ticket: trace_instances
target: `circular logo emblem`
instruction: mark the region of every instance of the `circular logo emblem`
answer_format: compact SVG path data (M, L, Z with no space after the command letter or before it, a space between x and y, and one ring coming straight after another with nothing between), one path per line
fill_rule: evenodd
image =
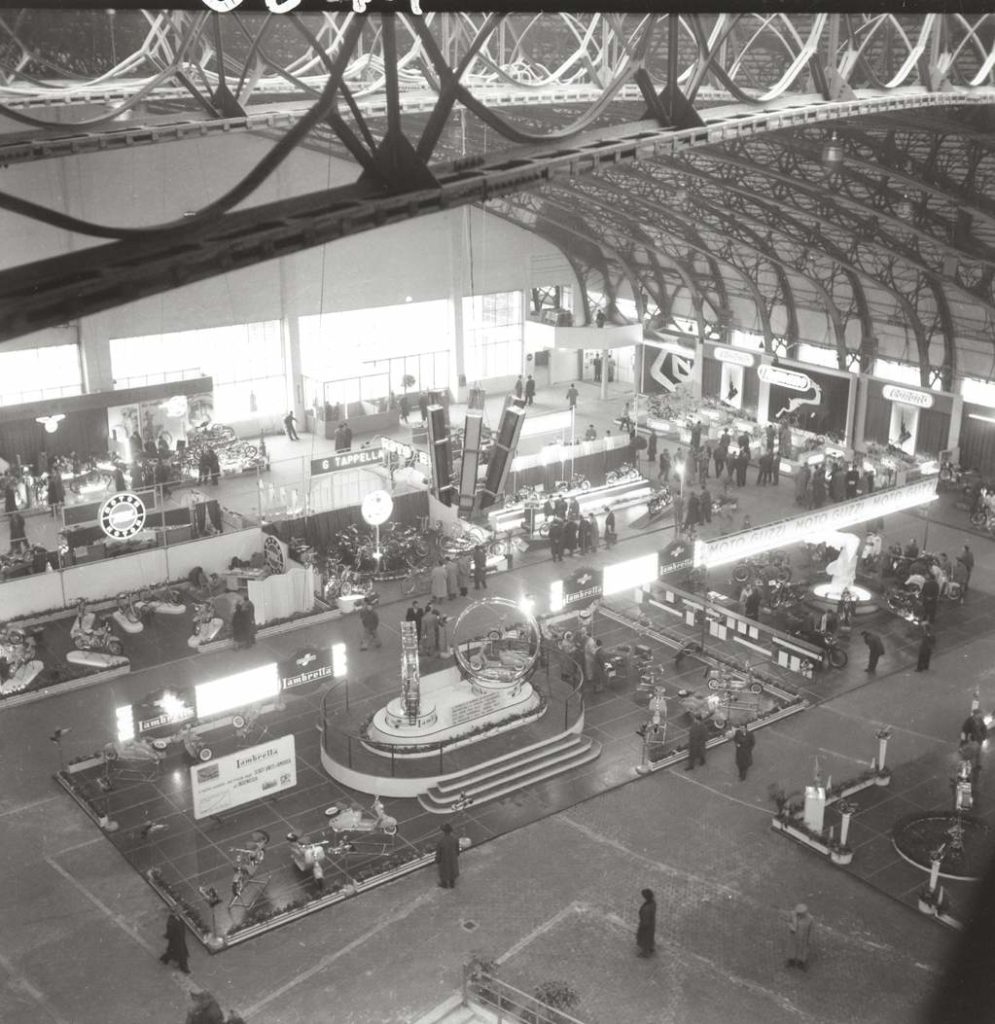
M369 493L363 498L361 506L361 513L366 523L373 526L381 525L389 519L393 509L393 502L389 493L384 490L376 490Z
M106 500L100 508L99 521L104 534L114 539L124 539L132 536L143 529L146 518L146 506L138 495L131 492L118 492Z
M266 563L272 572L277 573L283 573L286 569L286 563L281 542L275 537L269 534L264 541L264 555Z

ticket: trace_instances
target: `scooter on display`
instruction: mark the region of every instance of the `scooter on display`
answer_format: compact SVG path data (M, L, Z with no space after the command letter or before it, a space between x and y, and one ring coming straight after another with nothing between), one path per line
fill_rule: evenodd
M77 605L77 614L70 631L70 636L77 651L106 653L114 657L121 657L125 651L122 640L113 633L109 624L94 613L87 610L87 602L81 598Z
M188 646L195 648L210 642L216 638L223 628L224 620L215 614L214 600L209 600L195 606L194 619L194 632L188 639Z
M372 806L372 816L363 809L336 803L327 808L324 813L329 819L330 827L336 832L372 832L379 831L389 836L397 834L397 820L386 813L380 798L375 796Z

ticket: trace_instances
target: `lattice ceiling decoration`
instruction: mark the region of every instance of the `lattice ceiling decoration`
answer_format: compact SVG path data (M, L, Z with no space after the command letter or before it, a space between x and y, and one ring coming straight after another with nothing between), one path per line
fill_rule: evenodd
M995 171L990 115L995 96L995 15L618 14L359 16L350 13L268 16L198 12L0 11L0 125L0 160L9 163L243 131L274 139L273 149L225 195L212 197L181 222L121 226L92 224L17 196L0 194L0 208L60 231L111 241L80 256L0 271L0 339L378 225L472 202L547 236L566 251L583 281L607 290L628 289L665 319L682 294L713 323L729 330L733 298L750 302L766 339L797 334L800 309L823 309L842 362L856 337L866 361L882 323L904 325L926 370L939 339L947 378L956 367L956 338L988 336L995 317L995 206L988 200ZM356 181L343 188L285 199L247 216L236 211L297 147L333 152L356 165Z

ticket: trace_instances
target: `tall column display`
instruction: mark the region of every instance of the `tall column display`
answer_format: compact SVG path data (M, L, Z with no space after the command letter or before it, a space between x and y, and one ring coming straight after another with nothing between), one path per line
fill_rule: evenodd
M410 724L417 724L420 708L420 678L417 634L415 624L409 621L404 621L400 624L402 697L405 714Z

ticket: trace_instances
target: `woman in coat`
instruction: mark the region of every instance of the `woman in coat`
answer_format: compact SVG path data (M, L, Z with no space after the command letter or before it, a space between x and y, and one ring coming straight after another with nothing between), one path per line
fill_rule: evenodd
M447 576L444 563L440 562L431 569L431 594L433 599L438 600L446 600L448 595Z
M638 925L636 939L639 950L637 955L644 958L652 955L655 951L655 939L656 905L653 891L649 889L643 889L641 893L644 901L638 911Z
M752 765L752 753L755 743L755 736L747 730L746 725L740 725L736 728L733 738L735 750L735 760L739 775L740 781L745 781L749 767Z

